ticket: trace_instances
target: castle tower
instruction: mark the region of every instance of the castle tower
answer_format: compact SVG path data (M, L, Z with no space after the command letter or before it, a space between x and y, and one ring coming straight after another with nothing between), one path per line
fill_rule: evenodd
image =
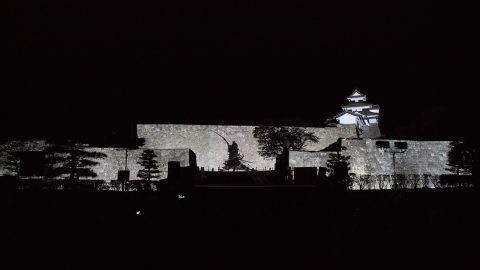
M351 102L355 102L366 101L366 95L358 91L359 90L355 88L354 92L348 96L347 97L348 101Z
M339 124L346 125L356 125L363 137L374 138L381 137L380 132L378 127L379 119L379 113L380 109L379 105L374 105L367 102L367 96L359 91L360 90L356 89L346 99L350 102L342 107L343 112L333 117Z

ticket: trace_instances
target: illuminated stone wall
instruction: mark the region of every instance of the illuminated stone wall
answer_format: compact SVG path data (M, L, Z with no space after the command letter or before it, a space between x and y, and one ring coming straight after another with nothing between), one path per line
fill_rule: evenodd
M43 151L47 145L46 141L42 140L37 140L33 141L8 141L0 143L0 175L10 175L11 173L6 168L5 163L8 157L8 154L12 152L35 151Z
M125 161L125 150L113 148L93 148L87 147L85 150L99 152L106 154L107 158L97 160L99 164L91 168L98 176L92 179L99 179L108 181L117 179L118 170L125 170L125 162L127 162L127 166L130 171L130 179L134 180L138 179L137 174L141 166L137 163L140 159L143 149L128 150L127 155L127 161ZM168 170L168 161L179 161L181 167L187 167L192 166L196 167L196 160L195 153L188 149L155 149L154 151L157 156L155 159L158 163L160 172L160 179L166 179ZM0 144L0 175L8 175L12 174L5 169L5 162L10 151L42 151L49 145L44 141L10 141Z
M274 160L265 159L258 154L258 144L253 135L254 126L230 126L208 125L188 125L166 124L137 124L137 131L138 137L146 139L143 148L159 148L163 149L190 148L196 153L198 166L203 167L208 170L221 168L228 156L227 145L223 139L215 133L217 133L226 138L230 143L234 141L238 144L240 152L244 155L244 160L249 161L248 165L259 170L274 168ZM307 130L315 133L319 138L319 143L311 143L306 145L306 150L318 151L337 141L338 138L353 138L357 137L354 125L340 125L337 127L313 128L307 128Z
M447 166L449 147L450 141L416 141L394 140L381 140L384 141L389 141L391 146L397 141L408 142L408 148L405 153L400 154L396 154L396 170L397 174L430 174L434 175L451 174L446 170ZM344 139L341 145L347 148L341 154L351 156L351 172L360 175L366 174L365 168L366 164L371 164L374 170L372 174L393 175L393 165L392 154L388 153L381 149L377 148L376 143L377 140L367 139L358 140ZM324 152L313 152L291 151L289 158L289 163L291 167L324 167L328 158L328 153Z
M98 174L97 179L108 180L116 180L118 170L125 170L125 150L110 148L89 148L88 151L94 151L101 152L107 155L107 159L100 160L100 164L94 167L93 170ZM195 155L190 149L158 149L154 151L157 156L155 159L158 163L160 172L160 179L166 179L168 170L168 161L179 161L181 167L196 166L193 155ZM130 171L130 180L138 180L137 173L142 167L137 163L140 159L143 149L137 149L135 150L128 150L127 155L127 166Z
M151 125L137 125L138 136L145 139L145 144L142 148L156 149L162 178L167 178L168 161L179 161L182 167L195 166L203 167L208 170L221 168L228 155L226 143L216 133L220 134L230 142L236 141L245 160L250 161L249 165L257 170L274 169L274 160L265 159L258 154L258 144L253 135L254 126L184 125L165 125L159 124ZM370 139L354 139L356 134L354 126L341 125L337 127L315 128L307 128L319 137L319 143L310 143L306 145L306 151L290 151L290 167L324 167L328 156L328 152L318 152L343 137L342 146L346 147L342 154L351 156L351 172L359 175L366 174L365 168L366 164L371 164L374 169L373 174L382 174L389 175L393 174L392 155L376 147L376 140ZM438 175L451 173L446 171L450 141L408 141L408 150L403 154L397 154L396 164L397 174L427 174ZM112 148L88 148L91 150L105 153L108 157L92 169L98 174L97 179L112 180L117 178L117 171L125 169L125 151ZM0 175L8 174L4 166L8 151L42 151L47 145L45 141L11 141L0 144ZM143 149L128 150L128 168L131 172L130 179L137 179L136 175L140 167L137 163ZM397 140L388 140L392 146Z

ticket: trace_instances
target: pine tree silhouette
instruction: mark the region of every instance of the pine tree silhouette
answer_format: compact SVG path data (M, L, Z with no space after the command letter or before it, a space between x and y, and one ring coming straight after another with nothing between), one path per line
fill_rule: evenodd
M329 158L326 163L326 166L329 173L332 174L334 173L335 164L340 163L346 163L347 165L347 169L349 172L350 168L350 163L349 161L351 157L343 155L339 152L335 153L333 153L329 154Z
M57 177L55 176L68 175L69 180L79 180L80 177L95 177L98 175L90 168L100 163L94 160L97 159L103 159L108 156L103 153L85 150L85 145L76 139L71 139L63 143L57 143L46 149L47 159L51 166L50 176Z
M239 151L238 145L235 141L231 142L233 143L228 145L228 158L224 163L223 169L228 170L233 169L233 171L238 170L236 169L245 170L249 170L249 167L244 164L243 163L243 159L244 155L240 154Z
M160 177L158 167L159 169L158 162L153 158L157 157L153 150L147 149L145 149L142 154L139 162L136 163L140 164L143 168L144 169L139 170L136 176L144 180L150 181L153 179L158 178Z
M349 175L350 167L350 156L343 155L339 152L329 154L329 158L326 163L327 169L329 172L329 178L334 182L330 182L335 186L341 187L342 189L346 189L350 188L353 183L353 178Z

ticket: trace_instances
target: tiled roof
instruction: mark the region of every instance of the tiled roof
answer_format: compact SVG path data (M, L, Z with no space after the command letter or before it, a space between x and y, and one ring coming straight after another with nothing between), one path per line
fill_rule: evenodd
M365 109L363 110L359 112L357 112L366 116L375 115L380 115L377 113L369 111L371 110Z
M360 92L356 89L355 89L353 93L346 97L349 97L347 98L354 97L365 97L366 95ZM354 95L355 93L359 94L355 96Z
M342 116L346 114L350 114L358 117L362 117L362 115L356 112L346 111L345 111L341 113L333 117L333 118L337 118Z
M373 105L365 102L360 101L358 102L352 102L346 105L342 106L342 108L347 108L358 107L371 106Z

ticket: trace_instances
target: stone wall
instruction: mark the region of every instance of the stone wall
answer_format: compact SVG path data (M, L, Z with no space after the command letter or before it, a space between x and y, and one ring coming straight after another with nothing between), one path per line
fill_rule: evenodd
M416 141L394 140L381 140L390 142L391 148L396 141L408 142L408 148L404 153L396 154L396 173L409 175L413 174L417 174L421 175L426 174L438 175L451 173L446 170L447 166L449 147L450 141ZM376 144L377 140L367 139L342 139L342 146L347 148L342 151L342 155L351 156L351 172L360 175L367 174L366 165L370 163L373 168L372 174L383 175L393 175L393 163L392 154L382 149L377 148ZM313 152L291 151L289 159L290 167L325 167L329 152Z
M34 151L43 151L47 145L46 141L42 140L37 140L33 141L6 141L0 143L0 175L10 175L11 173L6 168L5 163L7 160L9 153L13 152Z
M117 180L118 170L125 170L125 150L113 148L95 148L87 147L86 150L104 153L108 156L104 159L96 160L100 163L92 168L97 175L95 179L108 180ZM189 149L154 149L155 154L159 157L154 159L158 161L160 173L160 179L167 179L168 165L168 161L179 161L181 167L187 167L191 166L196 167L196 155ZM5 169L5 162L10 151L42 151L49 145L44 141L11 141L0 144L0 176L12 174ZM141 166L137 163L144 149L127 150L127 164L130 171L130 180L138 180L137 174Z
M99 165L96 166L92 169L98 174L97 178L105 180L117 180L117 170L125 170L125 150L112 148L89 148L89 150L94 151L101 152L107 155L106 159L101 160ZM181 167L189 167L190 165L196 167L195 160L195 155L190 149L155 149L154 151L157 156L155 159L158 163L160 172L160 179L166 179L168 174L168 161L179 161ZM140 159L143 149L136 149L134 150L128 150L127 155L127 166L130 171L130 180L138 180L137 173L142 167L137 163Z
M208 170L222 166L223 162L227 157L227 145L214 131L220 134L230 141L235 140L238 144L241 152L245 155L245 160L252 161L252 166L260 170L265 168L269 169L274 167L274 160L266 160L257 154L258 145L252 134L253 126L211 126L189 125L138 125L139 136L147 139L144 148L153 148L158 157L162 179L167 178L168 161L179 161L182 167L195 166L201 166ZM446 169L449 149L449 141L403 141L408 143L408 148L405 153L396 155L396 168L397 174L429 174L433 175L450 174ZM367 139L342 139L342 144L346 149L341 153L351 156L351 172L360 175L366 174L366 164L371 164L374 170L371 174L384 175L389 175L393 174L392 154L376 147L377 140ZM321 140L317 143L306 145L307 151L290 151L289 162L289 167L324 167L328 158L328 152L318 151L333 143L340 137L346 138L355 136L355 129L350 126L327 128L306 128L315 133ZM92 169L98 174L97 179L112 180L117 178L117 171L125 169L125 150L110 148L89 148L90 150L104 153L108 156ZM45 141L11 141L0 144L0 175L9 175L4 166L8 151L42 151L47 145ZM140 167L137 163L143 149L128 150L128 167L130 171L130 178L134 180ZM398 140L388 140L391 146Z
M166 124L137 124L137 131L138 137L146 139L144 148L160 148L164 149L185 148L190 148L196 153L198 166L206 168L205 170L217 169L223 167L223 162L228 158L227 144L217 133L226 138L230 143L234 141L238 144L240 152L244 155L244 160L249 161L248 165L253 168L259 170L274 168L274 159L265 159L258 154L258 144L253 135L254 126L230 126L208 125L188 125ZM340 125L336 127L314 128L306 128L307 130L315 133L319 138L319 142L307 144L304 149L311 151L317 151L322 149L335 142L339 138L353 138L357 137L354 125Z

